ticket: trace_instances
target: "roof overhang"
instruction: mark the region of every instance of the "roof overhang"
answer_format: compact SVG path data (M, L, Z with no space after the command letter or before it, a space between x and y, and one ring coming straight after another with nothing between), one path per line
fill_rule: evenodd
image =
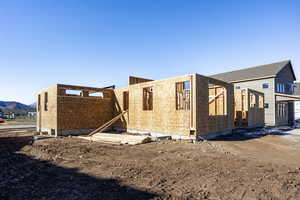
M275 97L276 101L300 101L300 95L291 95L285 94L275 93Z
M272 76L268 76L260 77L249 79L237 80L233 81L229 81L229 83L233 83L231 84L242 82L252 81L265 79L274 78L277 76L273 75Z

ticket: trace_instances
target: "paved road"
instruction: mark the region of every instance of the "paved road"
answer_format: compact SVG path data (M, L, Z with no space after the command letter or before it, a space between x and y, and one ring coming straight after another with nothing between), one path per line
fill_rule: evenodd
M0 130L3 129L29 129L33 128L32 129L36 128L36 125L0 125Z

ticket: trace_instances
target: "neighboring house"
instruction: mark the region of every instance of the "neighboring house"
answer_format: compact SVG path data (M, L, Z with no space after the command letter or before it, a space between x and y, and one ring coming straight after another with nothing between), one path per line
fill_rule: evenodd
M32 118L36 117L37 113L35 112L28 112L27 115L27 117L32 117Z
M239 89L248 88L261 92L265 94L265 121L266 125L274 126L292 124L294 123L294 100L300 100L300 98L294 95L294 90L296 78L292 65L290 61L283 61L281 62L273 63L245 69L224 73L214 75L210 76L210 77L234 84L235 89Z
M3 116L4 119L15 119L15 114L11 112L12 113L5 113Z

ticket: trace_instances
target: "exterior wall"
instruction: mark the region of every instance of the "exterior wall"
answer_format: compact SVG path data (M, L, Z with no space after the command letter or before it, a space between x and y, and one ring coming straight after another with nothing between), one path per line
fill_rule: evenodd
M234 127L234 94L233 85L214 79L203 76L197 74L196 77L196 113L196 129L198 135L209 135L214 133L223 132L230 132ZM226 91L225 97L226 99L225 103L226 115L219 115L209 116L209 92L208 88L209 84L213 84L225 87Z
M78 97L58 95L58 100L57 119L58 123L57 130L60 131L72 130L93 129L97 128L103 124L107 122L113 118L113 109L112 102L113 102L111 98L85 97Z
M113 94L112 90L103 92L104 96L102 97L89 96L89 91L99 91L102 89L75 86L56 85L48 89L42 91L39 95L41 95L41 106L37 113L37 124L38 130L45 131L49 133L58 135L87 133L107 122L113 118ZM72 90L77 90L81 91L81 95L70 95L66 94L66 88ZM45 92L48 92L48 112L44 108ZM39 107L38 103L36 107Z
M265 97L265 104L268 104L268 108L265 108L265 123L266 125L275 126L276 124L275 117L276 113L275 96L275 79L273 78L269 78L267 79L255 80L242 82L236 83L234 83L235 88L240 87L240 89L244 89L248 88L264 93ZM269 84L269 88L265 88L265 89L261 86L265 83Z
M56 131L54 132L59 135L72 134L81 134L99 127L110 120L124 110L123 99L123 91L129 92L129 98L128 113L123 116L114 126L132 131L174 135L192 138L196 138L197 135L206 135L229 131L233 130L233 117L234 113L233 106L234 101L233 90L233 85L220 81L196 74L195 74L155 81L151 81L130 85L126 88L111 90L96 88L91 88L78 86L58 85L42 91L41 106L39 116L42 122L37 124L43 128ZM227 92L224 94L226 114L214 116L209 116L209 84L215 84L225 87ZM176 83L190 81L190 109L184 110L176 110ZM143 88L152 87L153 95L153 110L143 110ZM48 111L43 111L44 97L43 95L46 90L48 93ZM93 97L88 94L97 91L105 91L103 97ZM67 94L65 90L79 90L80 94Z
M123 91L129 91L129 106L128 115L126 115L121 123L123 127L127 127L127 129L141 132L162 133L168 134L189 135L190 133L190 110L176 110L176 90L175 86L177 82L189 81L191 78L191 76L187 75L174 78L167 79L147 82L131 85L126 88L120 89L115 89L115 96L117 100L115 107L116 110L120 109L123 110ZM153 92L153 110L143 110L143 88L152 86Z
M115 115L123 111L123 91L129 91L129 111L115 126L119 128L126 128L130 131L160 133L175 135L174 134L187 136L200 135L208 135L214 133L230 131L234 128L233 119L233 104L234 100L233 91L233 85L220 81L196 74L192 74L163 80L147 82L128 86L127 88L115 89L114 91L116 100L115 103ZM226 107L227 115L221 116L209 116L209 108L208 104L209 100L208 86L209 82L223 86L227 89L226 102ZM190 81L191 85L190 100L190 110L176 110L176 82ZM153 87L153 111L143 111L143 87Z
M40 104L39 106L39 101L37 98L37 131L47 131L50 133L55 134L55 131L57 128L57 87L56 85L37 93L40 95ZM45 107L45 95L46 91L48 94L48 109L46 112Z
M295 117L296 121L298 119L300 119L300 101L295 101L294 108Z

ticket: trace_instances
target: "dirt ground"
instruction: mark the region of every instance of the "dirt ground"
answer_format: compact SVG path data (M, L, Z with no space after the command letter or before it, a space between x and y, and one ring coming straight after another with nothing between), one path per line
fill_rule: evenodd
M300 199L300 140L287 138L281 135L265 135L257 137L232 136L220 138L214 141L200 142L194 144L189 141L171 141L167 140L134 146L126 146L112 145L86 141L75 137L68 137L48 139L33 141L32 136L34 131L18 130L0 130L0 199L126 199L214 199L227 200L270 199L274 200L288 199L295 200Z

